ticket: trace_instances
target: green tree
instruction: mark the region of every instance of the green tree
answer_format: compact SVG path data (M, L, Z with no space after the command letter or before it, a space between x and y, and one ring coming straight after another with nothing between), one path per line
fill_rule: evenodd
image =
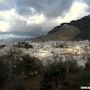
M25 86L22 80L18 80L12 84L10 88L10 90L25 90Z
M9 72L9 67L7 63L6 64L5 59L6 61L5 56L1 56L0 59L0 86L1 90L3 90L4 86L5 85L7 80L8 80Z
M65 80L62 88L60 89L63 90L80 90L80 86L81 86L80 80L81 78L80 73L74 72L75 73L70 73L66 75L66 79Z
M41 83L41 86L40 90L46 90L44 89L51 90L52 90L52 88L56 89L60 88L63 84L65 79L66 72L66 68L64 63L60 62L58 63L54 63L50 65L44 73L43 75L43 79ZM49 87L49 88L48 89L48 87Z
M80 80L81 78L80 82L81 80L81 85L84 86L88 86L89 85L90 87L90 71L83 71L81 74Z
M28 55L26 55L23 57L24 61L24 71L27 76L33 75L39 72L39 66L36 64L35 59L37 58L31 57Z
M90 62L89 59L85 66L85 70L90 71Z
M80 67L78 66L76 61L74 60L70 61L69 62L69 72L71 73L75 73L80 71Z
M89 59L87 63L86 63L84 71L81 73L81 85L90 85L90 63Z

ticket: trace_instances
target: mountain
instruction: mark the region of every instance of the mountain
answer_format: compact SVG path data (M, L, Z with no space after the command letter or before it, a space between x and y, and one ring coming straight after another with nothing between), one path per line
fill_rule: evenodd
M73 25L79 28L80 30L80 34L79 34L74 38L86 39L90 40L90 14L89 16L85 16L85 17L81 19L76 21L73 21L69 24L72 25Z
M57 26L47 34L54 34L54 33L59 32L61 33L60 29L63 27L64 27L65 24L66 24L70 26L71 25L77 28L80 30L80 32L76 34L76 36L75 37L73 37L73 40L77 39L77 40L86 40L87 39L87 40L90 40L90 15L89 16L86 16L78 20L76 20L76 21L74 20L74 21L72 21L70 23L64 23L59 26ZM76 32L75 30L73 29ZM68 33L67 34L68 34ZM73 36L73 35L72 36Z
M66 40L90 40L90 15L88 16L86 16L80 19L75 21L76 20L69 22L71 23L62 23L61 25L54 27L50 32L49 30L48 34L41 36L37 38L32 39L32 40L37 41L41 41L56 40L63 40L61 41Z

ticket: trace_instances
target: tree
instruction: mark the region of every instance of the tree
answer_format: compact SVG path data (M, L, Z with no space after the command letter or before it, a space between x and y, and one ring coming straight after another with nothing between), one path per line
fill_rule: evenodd
M21 59L22 55L21 56L22 51L14 45L13 44L8 52L7 57L10 69L10 74L11 80L14 80L15 79L17 74L21 69L22 68L18 68L22 61L22 57Z
M81 74L80 80L81 78L80 82L81 80L81 85L84 86L90 86L90 71L83 71Z
M79 73L73 72L75 73L70 73L66 75L66 79L65 80L62 88L60 89L63 90L80 90L80 85L81 87L80 82L80 77L81 79L80 73Z
M3 90L3 88L5 84L8 79L9 73L9 67L7 63L5 61L5 56L1 56L0 59L0 86L1 90Z
M89 59L87 63L86 63L84 71L81 73L81 85L90 85L90 63Z
M20 80L18 80L12 84L10 88L10 90L25 90L25 86L23 82Z
M17 46L16 44L17 47L22 48L27 48L25 49L33 48L33 45L30 44L25 42L19 42Z
M52 90L53 88L53 82L50 81L53 81L49 78L45 78L41 81L41 85L40 90Z
M66 72L66 68L64 64L65 63L59 62L58 63L54 63L50 65L44 73L43 76L44 79L42 80L41 87L40 89L43 90L48 89L48 90L52 90L52 88L56 88L55 89L59 88L63 85L65 78ZM48 88L49 86L49 89Z
M39 68L35 61L35 58L33 57L28 56L30 55L26 55L23 57L24 61L24 71L27 76L33 75L38 73L39 72Z
M89 59L85 66L85 70L90 71L90 62Z
M74 73L80 71L80 67L78 66L76 61L74 60L70 61L69 60L69 64L68 68L69 66L69 71L70 73ZM66 61L66 63L67 63L67 62Z

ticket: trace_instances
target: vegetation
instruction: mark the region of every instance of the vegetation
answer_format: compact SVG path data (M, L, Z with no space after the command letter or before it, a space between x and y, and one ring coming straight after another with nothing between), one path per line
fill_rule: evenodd
M5 56L1 56L0 59L0 89L3 90L4 86L6 83L8 79L9 73L9 67L7 63L5 61Z
M81 74L81 85L85 85L88 86L89 85L90 87L90 62L89 60L86 64L86 66L84 70Z
M68 62L68 67L69 71L67 72L74 73L79 72L80 71L80 67L78 66L76 61L74 60ZM67 60L65 63L67 67Z
M49 66L48 67L44 73L43 76L43 80L41 81L41 85L40 90L80 90L80 86L85 85L89 85L90 83L89 84L90 80L90 72L85 71L85 70L78 66L77 65L77 64L74 60L73 62L69 62L69 71L67 74L66 68L67 70L66 63L58 62L60 63L55 63ZM87 67L88 66L84 67L87 68Z
M33 46L28 44L29 43L21 42L23 43L19 42L17 46L18 47L27 48L25 49L32 48L33 48Z
M79 67L75 61L70 61L68 67L69 65L68 69L69 67L69 71L67 74L67 66L66 62L56 62L45 67L42 67L40 61L39 64L37 58L32 57L28 55L26 55L22 57L22 62L18 64L17 69L16 71L23 72L25 73L23 74L26 78L22 77L21 76L23 75L21 74L17 73L17 78L14 78L16 79L10 81L10 77L11 73L8 71L12 69L10 68L9 68L7 60L5 57L5 56L0 57L0 89L3 90L1 89L10 90L30 90L28 89L37 90L79 90L81 85L90 85L90 63L88 59L88 63L87 61L85 68L83 69ZM6 89L2 87L7 86L7 83L9 83L9 88ZM43 69L41 73L40 70L42 69ZM20 76L22 79L18 79L20 78ZM24 87L26 86L27 88ZM29 77L31 78L29 78L27 77Z
M29 57L31 56L27 55L23 57L24 61L24 71L27 76L35 75L35 74L39 73L39 67L35 62L35 58L33 57Z
M44 73L43 78L44 78L41 83L41 87L40 90L52 90L53 88L57 89L61 87L63 85L66 73L66 69L65 65L61 62L57 63L55 63L50 65Z
M4 45L0 45L0 49L4 48L6 46Z
M26 90L25 87L24 83L20 80L18 80L11 85L10 90Z

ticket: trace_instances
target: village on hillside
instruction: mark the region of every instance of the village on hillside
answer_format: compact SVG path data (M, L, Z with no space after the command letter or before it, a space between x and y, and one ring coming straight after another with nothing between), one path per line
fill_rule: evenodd
M0 44L0 56L9 54L9 53L11 49L11 47L13 51L14 49L18 51L19 49L22 53L22 57L23 55L27 55L27 54L31 56L31 57L35 57L39 59L43 64L44 65L50 64L56 61L56 62L63 61L63 62L67 60L71 61L73 60L77 61L77 64L81 66L85 66L85 64L88 60L90 57L90 41L87 40L83 41L52 41L38 42L34 42L27 40L28 41L21 42L10 44L3 44L5 43Z

